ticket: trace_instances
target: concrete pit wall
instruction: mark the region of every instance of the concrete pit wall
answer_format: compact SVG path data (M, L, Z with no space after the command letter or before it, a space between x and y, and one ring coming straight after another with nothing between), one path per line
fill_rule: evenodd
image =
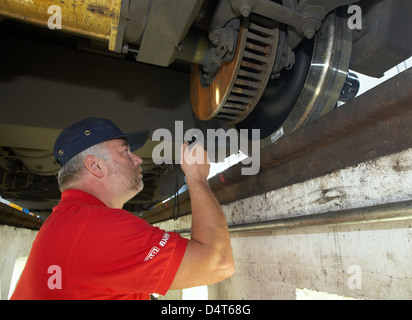
M321 294L315 297L338 299L342 296L360 299L412 299L412 220L404 220L330 226L314 226L302 228L281 229L276 231L255 233L237 233L231 235L232 245L236 267L235 275L221 283L198 289L193 292L204 292L199 298L218 299L290 299L313 298L313 292ZM239 201L223 206L229 225L241 224L283 218L301 216L412 200L412 149L403 152L351 167L314 179ZM191 216L185 216L176 221L171 220L156 225L167 230L182 230L190 228ZM180 299L186 295L187 291L170 291L163 299ZM321 295L327 293L333 295Z
M21 257L26 257L28 256L33 242L37 234L37 231L21 228L12 227L4 225L0 225L0 299L4 300L8 299L10 286L14 267L17 259Z

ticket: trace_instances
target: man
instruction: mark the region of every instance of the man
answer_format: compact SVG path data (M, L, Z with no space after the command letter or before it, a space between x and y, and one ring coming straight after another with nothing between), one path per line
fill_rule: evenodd
M122 209L124 204L142 190L143 186L141 165L142 159L132 153L146 143L148 131L125 134L109 120L97 118L88 118L73 125L62 131L55 143L54 154L61 168L57 179L62 193L61 200L40 230L33 244L27 263L11 299L149 299L151 293L165 294L169 290L191 287L219 282L235 273L227 224L222 211L207 182L209 167L206 152L197 144L191 152L187 152L188 142L181 147L181 166L186 176L192 207L192 233L189 241L178 234L164 231L150 225L145 221ZM195 154L196 162L188 157Z

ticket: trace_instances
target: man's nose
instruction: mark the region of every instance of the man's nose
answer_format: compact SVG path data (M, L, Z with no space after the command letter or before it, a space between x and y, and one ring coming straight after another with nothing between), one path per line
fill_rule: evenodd
M141 158L136 155L132 153L131 154L131 155L133 162L135 166L139 165L144 161Z

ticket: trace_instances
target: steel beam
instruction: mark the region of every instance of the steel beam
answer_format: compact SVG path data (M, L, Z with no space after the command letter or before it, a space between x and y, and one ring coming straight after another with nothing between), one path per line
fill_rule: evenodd
M209 180L209 185L222 205L327 174L347 167L412 148L412 69L409 69L351 101L279 140L274 144L268 146L261 151L261 171L255 176L241 176L241 164L236 165ZM172 218L174 198L165 203L138 215L150 223L161 222ZM191 213L189 193L185 192L179 196L180 207L179 214L183 216Z
M43 224L42 220L20 211L2 203L0 203L0 225L6 225L24 228L28 229L39 230Z

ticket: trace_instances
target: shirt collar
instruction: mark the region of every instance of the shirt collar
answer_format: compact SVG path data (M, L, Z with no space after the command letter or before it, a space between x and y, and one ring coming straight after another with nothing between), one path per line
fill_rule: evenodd
M62 192L60 204L62 204L73 201L86 203L92 205L102 206L107 207L103 202L94 196L86 192L79 190L73 189L69 189Z

